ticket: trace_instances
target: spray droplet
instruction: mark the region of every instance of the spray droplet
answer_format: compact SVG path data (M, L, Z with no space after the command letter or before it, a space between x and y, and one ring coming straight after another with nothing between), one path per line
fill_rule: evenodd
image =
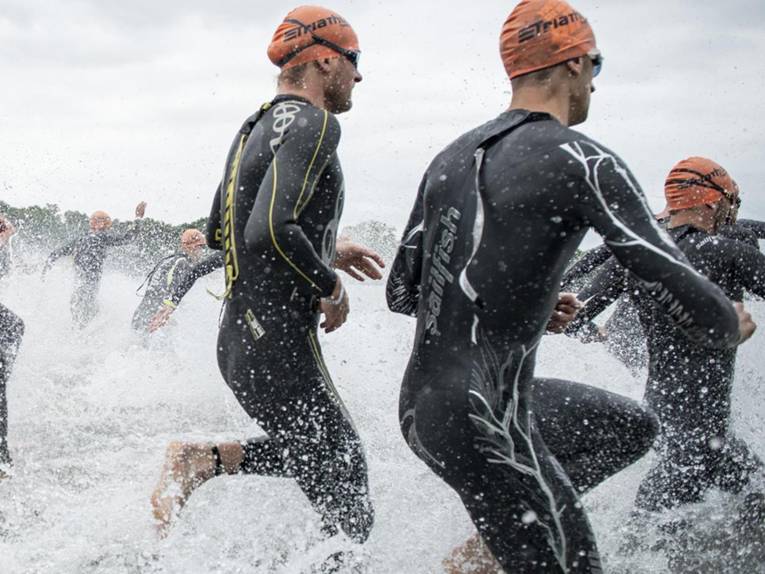
M531 524L537 521L537 515L534 511L530 510L524 513L522 517L522 522L525 524Z

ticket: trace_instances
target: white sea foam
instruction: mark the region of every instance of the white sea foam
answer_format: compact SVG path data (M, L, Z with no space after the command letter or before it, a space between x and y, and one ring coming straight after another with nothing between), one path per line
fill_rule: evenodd
M313 560L347 544L335 539L309 551L318 536L317 519L297 487L288 480L243 476L214 479L197 491L166 540L158 542L152 527L149 497L158 476L167 443L172 440L235 440L258 434L220 377L214 355L219 304L205 293L205 286L220 290L220 274L201 280L176 312L173 325L146 345L130 329L130 317L139 299L133 295L137 280L109 272L102 283L99 317L82 332L71 327L68 310L72 270L61 263L42 284L36 276L14 276L0 286L0 300L24 318L28 330L9 386L11 450L16 463L13 478L0 482L0 570L3 574L54 573L295 573L305 571ZM371 573L389 574L442 572L441 560L473 530L458 497L412 454L401 437L397 420L398 387L407 361L414 321L386 311L382 284L355 284L347 279L353 308L348 325L321 340L329 368L355 420L366 447L377 523L360 556ZM620 554L622 531L638 484L649 463L650 456L600 486L585 499L608 572L652 573L665 571L665 557L659 552L645 552L629 557ZM558 335L543 340L537 373L586 382L640 399L644 380L636 378L600 345L587 346ZM764 359L761 354L763 332L740 350L734 405L735 428L763 456ZM753 303L754 317L765 321L765 304Z

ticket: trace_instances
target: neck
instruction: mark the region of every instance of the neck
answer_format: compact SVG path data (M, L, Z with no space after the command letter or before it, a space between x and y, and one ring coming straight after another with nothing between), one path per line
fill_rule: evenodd
M323 91L317 82L295 84L283 82L279 82L277 89L277 95L291 95L298 96L307 100L313 105L318 108L326 108L324 95Z
M543 86L525 87L522 89L513 90L512 99L508 110L522 109L534 112L541 112L548 113L559 121L563 126L569 126L569 103L568 98L565 94L554 93L548 85Z
M716 226L714 221L709 217L694 210L687 210L674 213L672 215L668 226L670 229L688 225L711 234L716 234Z

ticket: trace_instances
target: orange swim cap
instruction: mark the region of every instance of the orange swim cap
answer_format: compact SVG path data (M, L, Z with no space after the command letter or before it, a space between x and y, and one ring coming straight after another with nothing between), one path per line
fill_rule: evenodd
M344 50L359 51L358 38L349 23L342 17L333 11L319 6L301 6L291 11L277 29L268 48L268 58L278 67L285 69L308 62L341 56L338 51L317 42L316 37L335 45Z
M676 164L669 173L665 182L665 195L670 212L697 206L716 203L724 196L736 196L738 192L738 186L725 169L715 162L709 159L700 157L691 157Z
M206 240L203 234L199 230L192 228L184 230L181 236L181 246L184 248L189 248L197 246L202 246L206 245Z
M503 26L500 38L500 49L501 57L508 75L512 79L518 76L553 66L571 59L584 56L596 48L595 36L587 20L564 0L523 0L513 10Z
M111 218L108 213L104 211L99 210L92 213L89 220L89 225L92 230L97 230L108 229L112 226L112 222Z

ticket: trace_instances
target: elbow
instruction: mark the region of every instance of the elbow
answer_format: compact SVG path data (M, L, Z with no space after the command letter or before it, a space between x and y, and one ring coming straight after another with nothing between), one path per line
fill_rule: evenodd
M248 251L258 252L262 252L266 250L274 243L281 243L283 240L283 234L279 228L275 228L264 222L256 225L249 223L245 226L244 239L245 246Z
M222 250L222 231L220 227L208 226L206 233L206 242L207 246L211 249L218 250Z
M702 346L715 349L723 349L732 348L738 345L740 340L740 334L738 316L734 307L726 300L720 307L719 313L709 313L708 317L717 318L712 323L681 325L687 336L696 343Z
M419 301L419 286L412 289L404 282L402 277L392 273L389 277L388 283L386 287L386 299L387 305L390 311L414 317L416 318Z

